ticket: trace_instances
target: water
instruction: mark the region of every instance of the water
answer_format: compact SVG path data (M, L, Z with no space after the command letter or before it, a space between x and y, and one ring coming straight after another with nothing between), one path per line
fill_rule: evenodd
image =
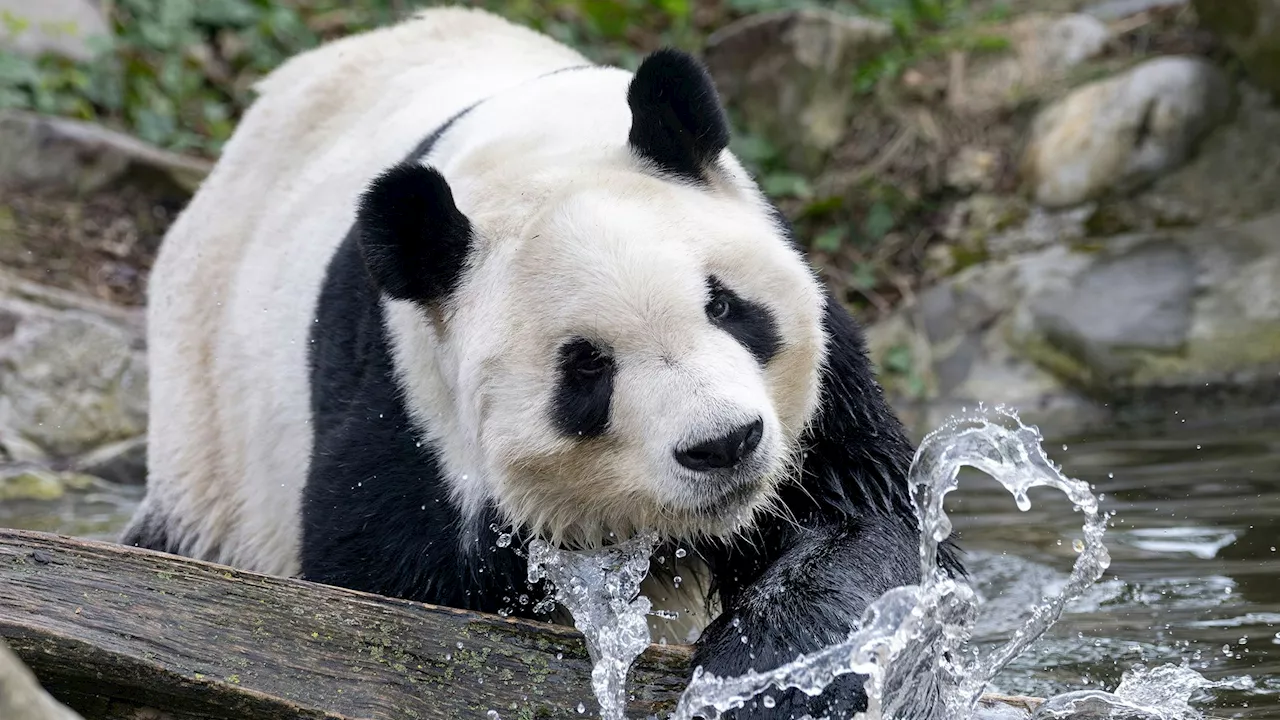
M1125 698L1121 681L1144 665L1148 673L1189 660L1190 667L1210 681L1250 674L1255 684L1194 693L1192 703L1214 718L1280 718L1280 466L1280 413L1269 417L1232 416L1215 425L1185 426L1173 417L1174 430L1059 439L1043 444L1052 460L1062 463L1065 474L1088 482L1106 511L1115 513L1104 535L1112 563L1100 581L1064 607L1061 617L1040 639L1011 661L992 681L992 691L1050 698L1084 690L1109 690ZM1057 489L1031 489L1031 510L1018 511L1008 491L982 473L965 468L959 473L961 491L946 495L944 504L963 549L976 594L985 601L969 641L985 654L1010 641L1031 604L1061 588L1078 556L1072 546L1081 534L1082 517ZM142 493L128 488L114 494L71 495L55 503L0 501L0 525L112 539ZM1073 699L1077 720L1088 717L1085 700ZM589 717L599 709L583 707Z
M1059 621L1034 645L1015 659L992 681L999 691L1047 697L1084 688L1115 688L1125 671L1140 663L1152 668L1188 660L1192 668L1211 681L1249 674L1256 686L1214 689L1211 703L1200 706L1215 718L1280 718L1280 553L1272 549L1280 544L1280 413L1256 417L1236 416L1218 424L1192 427L1172 417L1174 428L1165 432L1067 439L1045 444L1053 458L1062 460L1066 473L1091 483L1108 511L1115 513L1105 536L1112 562L1104 578L1067 607ZM1036 497L1027 513L1012 511L1006 491L974 472L946 504L979 592L988 605L974 631L974 643L985 649L1005 641L1015 629L1009 620L1042 593L1060 586L1073 556L1069 535L1078 520L1055 492Z
M814 696L842 673L866 674L868 710L857 717L868 719L912 717L924 719L961 720L972 715L982 692L996 688L990 683L1058 621L1068 604L1081 599L1110 565L1110 555L1101 540L1108 522L1087 482L1068 478L1046 457L1038 430L1022 425L1013 413L983 410L947 423L921 441L909 480L923 519L920 584L891 590L869 607L858 630L846 640L805 656L772 671L722 679L697 671L671 719L715 718L723 711L744 705L768 688L795 688ZM972 631L977 629L979 597L966 582L949 580L935 565L937 545L953 531L944 506L948 494L955 490L964 465L986 473L1000 483L1023 514L1031 509L1030 490L1046 486L1061 491L1083 522L1081 535L1069 543L1076 556L1071 572L1060 582L1048 583L1044 598L1022 603L1031 609L1003 642L982 650ZM1134 720L1187 720L1203 717L1190 700L1204 701L1207 689L1257 690L1249 676L1211 681L1192 668L1184 655L1181 663L1150 668L1133 662L1113 691L1078 686L1050 696L1035 712L1034 719L1128 718ZM589 637L601 630L589 613L574 609L575 620ZM603 717L621 717L621 710L602 697ZM1021 613L1000 612L995 621L1007 625ZM570 555L543 548L539 550L559 557L562 568ZM633 573L643 566L639 556L631 558ZM573 601L584 608L586 595L580 594Z
M626 703L626 675L633 662L650 643L647 616L651 608L650 601L639 593L641 583L648 573L651 555L658 542L657 533L647 532L621 543L595 551L566 552L555 549L543 540L531 540L528 556L528 581L533 584L545 579L549 582L556 601L570 610L575 625L585 636L590 657L593 661L592 686L600 705L600 716L606 720L624 720Z
M837 676L853 672L867 675L868 708L861 718L968 718L990 679L1053 624L1067 602L1077 597L1103 573L1111 561L1101 540L1106 521L1086 483L1064 477L1044 455L1037 430L1022 425L1011 412L981 412L948 422L922 439L907 479L922 517L921 584L893 589L868 607L859 629L845 641L798 659L773 671L726 679L696 673L672 720L690 720L696 715L711 718L730 708L740 707L768 687L797 688L810 695L817 695ZM936 565L938 544L949 536L953 528L942 506L947 495L956 489L961 466L975 467L997 479L1012 495L1020 510L1030 509L1029 490L1046 485L1061 490L1084 517L1083 540L1072 573L1057 593L1033 605L1027 618L1005 644L982 655L968 643L977 617L978 598L966 582L949 579Z

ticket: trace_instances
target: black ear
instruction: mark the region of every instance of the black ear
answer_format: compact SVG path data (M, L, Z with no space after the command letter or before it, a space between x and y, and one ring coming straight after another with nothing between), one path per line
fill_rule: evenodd
M651 54L641 63L630 84L627 97L632 114L629 142L636 153L669 173L696 181L706 180L705 170L728 144L730 134L724 111L709 74L698 60L680 50L664 49Z
M366 265L375 283L381 291L396 299L431 303L448 296L455 288L462 274L471 242L472 229L469 219L456 208L449 184L438 171L413 162L405 162L394 167L377 177L360 198L357 216L359 245Z

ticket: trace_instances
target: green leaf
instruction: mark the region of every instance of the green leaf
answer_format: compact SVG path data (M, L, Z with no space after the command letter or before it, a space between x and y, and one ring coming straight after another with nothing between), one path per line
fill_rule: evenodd
M852 271L850 281L853 286L861 290L869 290L873 288L877 285L877 272L875 266L870 263L858 263Z
M253 3L246 0L201 0L196 9L193 19L197 22L215 26L242 27L253 24L263 11Z
M807 179L798 174L786 172L774 172L765 176L762 183L763 188L766 194L775 197L792 197L804 199L812 196L812 188Z
M898 374L908 374L912 368L912 355L910 347L904 344L898 344L891 347L886 350L883 360L883 364L886 370Z
M872 242L879 242L894 226L896 221L892 211L885 202L875 202L870 208L863 224L863 234Z
M832 253L838 251L845 238L846 232L844 226L837 226L828 229L816 237L812 242L814 249L825 252Z

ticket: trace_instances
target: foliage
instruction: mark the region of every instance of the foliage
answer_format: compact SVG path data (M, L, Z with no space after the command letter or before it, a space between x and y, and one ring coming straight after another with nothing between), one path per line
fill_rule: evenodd
M326 40L384 25L415 10L440 3L403 0L285 0L116 0L111 6L112 38L99 41L93 62L78 63L61 57L28 58L0 52L0 107L16 107L108 123L164 148L214 156L253 97L253 83L288 57ZM487 0L484 4L507 17L546 32L583 50L601 61L634 67L642 49L663 42L688 47L699 32L692 24L693 0ZM9 31L22 31L20 19L7 18Z
M114 0L106 4L114 36L98 45L91 63L51 57L33 59L0 52L0 107L18 107L105 123L164 148L210 157L215 156L254 97L253 83L291 56L327 40L385 25L420 8L446 3L436 0ZM956 49L981 50L1002 48L1002 40L973 32L973 17L967 0L484 0L473 2L574 46L595 61L634 68L644 53L664 44L697 51L706 35L739 17L758 12L817 7L881 18L891 22L898 41L848 79L858 91L872 92L922 58ZM890 244L928 211L919 200L908 200L893 188L870 181L840 197L824 197L811 179L790 171L768 139L735 132L732 148L769 194L783 206L820 260L839 267L838 287L858 302L891 285L885 261L875 257L875 247ZM10 32L17 29L14 18L5 16Z
M421 7L441 4L422 0L116 0L109 4L114 36L99 43L94 61L82 63L54 57L32 59L0 52L0 107L15 107L103 122L121 128L162 147L214 156L253 97L252 83L290 56L326 40L384 25ZM485 0L482 5L572 45L597 60L634 68L642 53L664 43L696 50L700 38L714 28L748 13L811 6L857 11L890 19L907 47L922 30L951 26L962 14L964 0L640 0ZM891 52L870 66L858 82L866 83L900 66L904 55ZM769 182L785 193L804 192L804 181L780 177ZM9 31L21 31L21 19L5 16Z

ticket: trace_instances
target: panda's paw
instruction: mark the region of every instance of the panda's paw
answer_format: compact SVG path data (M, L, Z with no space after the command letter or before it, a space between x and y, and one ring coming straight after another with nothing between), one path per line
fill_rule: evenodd
M708 626L699 640L694 659L694 667L701 666L706 673L721 677L738 676L750 670L762 672L794 660L798 654L815 648L803 646L824 644L813 642L796 643L799 638L788 634L803 625L789 625L781 618L767 619L746 614L725 613ZM863 687L866 675L842 675L816 696L810 696L795 688L784 690L771 689L746 701L743 707L724 713L721 717L727 720L792 720L806 717L839 719L849 717L866 709L867 699Z
M804 718L825 718L831 720L843 720L865 710L867 705L866 696L862 689L866 676L845 675L838 678L818 696L811 697L794 688L783 691L771 689L746 701L742 708L727 711L719 716L723 720L800 720Z

